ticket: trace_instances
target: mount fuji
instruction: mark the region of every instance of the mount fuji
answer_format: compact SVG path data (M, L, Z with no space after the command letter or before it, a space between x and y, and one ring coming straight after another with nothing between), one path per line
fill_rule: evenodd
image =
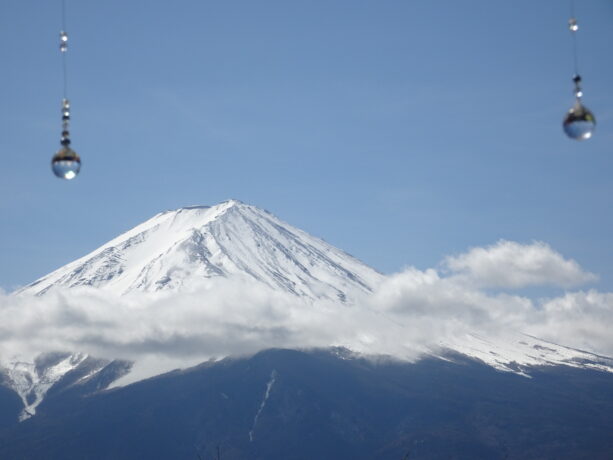
M112 240L85 256L60 268L14 293L19 296L43 296L55 289L69 289L85 287L127 296L160 291L183 292L200 287L204 281L230 278L263 285L273 290L306 300L325 299L349 305L357 296L369 294L383 280L383 275L344 252L280 220L268 212L233 199L213 206L193 206L162 212ZM103 388L130 371L130 363L119 360L100 360L79 352L69 353L51 350L30 362L19 356L0 356L0 383L16 392L22 400L24 407L19 417L21 421L33 416L49 390L70 380L72 386L88 383L105 375ZM49 355L62 358L49 360Z
M385 277L359 260L321 240L280 220L269 212L236 200L229 200L214 206L193 206L162 212L110 241L89 254L66 265L19 290L14 294L43 296L52 290L87 287L122 295L137 295L143 292L181 292L196 289L204 282L226 277L262 284L273 290L309 301L321 299L350 305L370 294L378 287ZM509 330L504 336L494 337L473 333L460 335L440 343L430 354L439 356L449 350L478 359L500 370L523 373L526 367L544 365L562 365L591 368L613 372L613 359L545 341Z
M17 291L16 296L44 296L56 289L91 288L121 296L137 296L142 293L163 292L169 294L195 290L207 282L214 284L215 280L231 279L258 284L307 302L321 300L348 306L365 299L381 284L385 276L348 254L315 237L282 221L269 212L236 200L229 200L214 206L193 206L162 212L110 241L89 254L62 267ZM531 366L567 366L613 372L613 359L548 342L515 331L508 331L502 336L485 336L478 333L460 334L421 351L426 356L444 357L450 351L479 360L499 370L528 375ZM47 369L15 358L2 360L9 384L26 401L28 394L36 395L26 407L24 418L33 412L48 390L67 373L86 359L86 355L76 353L64 358L63 365ZM362 346L356 351L369 353ZM351 343L343 343L349 349L353 348Z

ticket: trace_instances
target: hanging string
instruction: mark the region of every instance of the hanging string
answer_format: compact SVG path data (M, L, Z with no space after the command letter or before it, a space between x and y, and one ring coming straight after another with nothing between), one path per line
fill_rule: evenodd
M62 6L61 10L62 16L62 28L60 32L60 43L59 47L62 57L63 85L62 116L62 130L61 143L64 147L68 147L70 144L69 132L70 110L70 103L68 97L68 82L67 61L68 39L68 34L66 30L66 0L62 0Z
M574 75L576 76L580 75L579 73L578 56L578 50L576 33L579 29L579 27L575 15L574 0L570 0L570 8L571 12L569 22L568 20L569 28L571 33L572 41L572 46L574 69Z
M60 51L62 54L62 61L63 83L63 95L64 99L68 99L68 89L67 66L67 59L66 54L68 46L68 36L66 30L66 0L62 0L62 9L61 13L62 15L61 20L62 28L60 34Z

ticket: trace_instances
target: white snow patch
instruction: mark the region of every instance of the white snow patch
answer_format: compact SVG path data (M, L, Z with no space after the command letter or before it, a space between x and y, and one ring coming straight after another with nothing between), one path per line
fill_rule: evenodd
M254 436L254 431L258 420L263 410L270 395L271 390L276 380L277 374L276 370L272 370L271 377L267 384L265 395L255 416L252 428L249 433L250 442L253 442Z
M87 358L87 354L75 353L53 365L42 369L37 369L33 362L26 362L15 359L10 361L3 366L7 377L9 386L19 395L25 407L19 417L20 421L26 420L35 414L37 406L42 402L48 390L66 374L77 367Z

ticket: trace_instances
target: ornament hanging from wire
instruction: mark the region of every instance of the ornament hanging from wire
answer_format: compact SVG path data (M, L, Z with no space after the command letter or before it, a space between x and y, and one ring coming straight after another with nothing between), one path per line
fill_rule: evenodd
M59 47L62 58L63 80L63 95L61 111L62 115L62 129L60 143L62 147L57 152L53 157L51 164L53 172L57 177L68 180L73 179L78 175L81 167L81 161L79 156L70 146L71 143L69 130L70 128L71 106L68 97L68 87L66 55L68 48L68 35L66 31L65 18L65 0L62 0L62 29L60 33L60 43Z
M576 34L579 28L576 18L574 16L574 9L571 2L571 17L568 23L573 42L574 74L573 78L574 88L575 103L566 115L563 121L563 127L564 131L569 138L581 141L589 139L592 135L594 131L596 123L595 117L591 111L583 105L582 101L583 93L581 85L582 79L579 73L578 67L577 44Z

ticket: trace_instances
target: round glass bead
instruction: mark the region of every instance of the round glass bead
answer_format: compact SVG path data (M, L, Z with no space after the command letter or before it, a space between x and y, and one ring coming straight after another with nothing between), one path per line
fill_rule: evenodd
M52 170L57 177L68 180L74 179L78 174L80 170L81 164L80 158L76 152L67 146L63 146L54 156L52 160Z

